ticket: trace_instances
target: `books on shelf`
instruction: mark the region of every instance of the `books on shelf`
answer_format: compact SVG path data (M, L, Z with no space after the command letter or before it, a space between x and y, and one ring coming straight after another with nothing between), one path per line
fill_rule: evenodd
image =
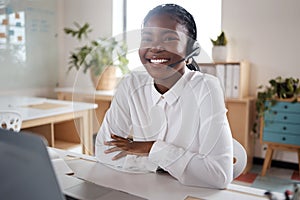
M225 98L242 98L248 96L249 86L249 64L246 60L241 62L237 62L219 63L198 63L201 72L204 73L210 74L216 76L219 80L224 93Z

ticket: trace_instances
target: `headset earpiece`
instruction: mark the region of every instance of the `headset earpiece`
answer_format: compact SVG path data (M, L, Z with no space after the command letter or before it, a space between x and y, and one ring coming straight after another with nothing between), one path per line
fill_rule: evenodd
M201 48L199 43L196 41L195 41L193 45L192 51L194 51L193 55L191 56L198 56L200 53Z
M201 48L199 43L197 41L193 41L193 44L189 44L190 43L192 42L189 42L188 45L186 57L186 60L190 60L188 59L194 56L198 56L200 53Z

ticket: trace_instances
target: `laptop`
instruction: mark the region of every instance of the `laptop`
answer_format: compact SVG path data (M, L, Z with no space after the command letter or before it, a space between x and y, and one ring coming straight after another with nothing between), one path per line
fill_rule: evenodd
M12 200L19 199L42 200L66 200L70 199L75 200L79 199L86 200L92 199L101 200L113 200L117 199L124 200L142 200L143 198L110 188L104 187L87 181L76 179L78 178L65 175L65 179L71 179L77 183L65 188L65 187L60 184L56 175L47 150L46 146L42 137L26 131L16 132L0 129L0 156L1 160L0 169L0 195L1 199Z

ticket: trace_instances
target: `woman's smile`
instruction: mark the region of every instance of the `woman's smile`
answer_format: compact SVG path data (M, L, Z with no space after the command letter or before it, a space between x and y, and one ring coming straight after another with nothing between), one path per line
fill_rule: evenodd
M170 59L160 58L155 58L153 59L149 59L148 61L153 64L164 64L168 62L169 60Z

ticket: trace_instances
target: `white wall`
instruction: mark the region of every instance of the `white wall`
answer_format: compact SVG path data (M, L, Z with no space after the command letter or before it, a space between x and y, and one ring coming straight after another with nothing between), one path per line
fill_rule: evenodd
M61 15L62 17L60 23L60 37L62 40L61 49L63 49L61 53L62 56L60 62L61 65L60 70L60 77L59 82L60 86L74 86L74 84L78 85L90 85L92 84L89 77L81 72L78 73L74 68L67 75L68 65L68 59L70 51L74 51L72 50L81 44L76 40L76 39L64 34L63 29L65 27L70 27L74 28L74 23L75 21L82 25L86 22L88 22L93 30L89 35L90 39L96 39L99 37L107 37L112 35L112 0L84 0L86 1L78 0L63 0L63 3L61 5Z
M255 96L257 86L261 84L267 84L269 79L279 76L287 77L291 76L300 78L300 65L299 61L300 49L300 41L298 38L300 34L300 0L253 0L249 1L243 0L223 0L222 11L222 27L227 33L229 40L230 55L228 56L233 60L238 60L245 59L251 61L251 84L250 93Z
M222 11L222 27L228 36L229 41L230 55L231 60L240 60L245 59L251 62L251 72L250 76L251 84L250 91L251 95L255 95L257 86L261 84L268 84L268 80L278 76L300 78L300 42L299 38L300 34L300 0L253 0L249 1L245 0L223 0ZM276 152L275 159L293 162L297 162L297 158L296 153ZM260 151L259 141L256 141L256 149L255 156L260 157L264 157L264 152Z

